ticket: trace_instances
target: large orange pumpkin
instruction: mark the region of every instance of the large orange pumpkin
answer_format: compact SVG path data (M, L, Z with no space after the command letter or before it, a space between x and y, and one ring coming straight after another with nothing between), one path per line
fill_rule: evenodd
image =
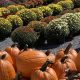
M18 47L17 48L17 44L13 44L13 45L6 48L5 51L9 53L13 61L13 65L16 70L16 63L15 56L19 54L20 51Z
M4 55L0 56L0 80L14 80L15 79L15 75L16 75L15 71L12 65L9 61L5 60L6 56L6 54L2 54Z
M41 51L32 49L27 49L27 50L20 52L20 53L17 57L16 55L16 60L17 70L20 74L21 72L23 76L26 77L30 77L33 72L38 68L40 67L46 62L47 58L46 54Z
M50 61L46 61L46 63L39 69L34 72L31 76L31 80L58 80L58 78L55 71L51 68L46 66L48 66L48 64L52 63Z
M6 51L0 50L0 56L4 55L5 53L6 55L5 60L8 60L13 66L13 61L11 57Z
M65 56L65 57L57 59L53 65L52 66L52 67L55 71L56 72L59 79L65 79L65 74L66 76L65 70L69 68L70 71L76 71L77 69L76 70L76 66L74 62L74 61L69 58L67 57L69 56Z

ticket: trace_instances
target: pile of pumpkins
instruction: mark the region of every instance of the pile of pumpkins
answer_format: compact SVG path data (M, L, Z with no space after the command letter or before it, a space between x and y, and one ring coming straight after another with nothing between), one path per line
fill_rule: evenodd
M16 45L17 44L11 45L13 46L8 47L3 51L4 50L0 50L0 80L69 80L66 75L70 72L78 72L79 74L80 70L80 54L70 46L72 46L71 42L66 48L67 49L61 49L54 54L54 53L50 51L52 50L47 50L46 52L42 52L42 51L30 48L29 49L26 45L25 49L20 50ZM75 80L74 79L77 78L76 80L80 80L80 79L77 79L80 78L80 77L72 77L74 78L70 79L71 80Z

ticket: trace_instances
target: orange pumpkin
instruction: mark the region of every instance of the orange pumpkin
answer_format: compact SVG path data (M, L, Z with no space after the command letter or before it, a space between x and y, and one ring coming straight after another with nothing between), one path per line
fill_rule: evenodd
M56 57L59 58L61 58L65 56L66 55L71 59L72 59L74 62L77 56L77 52L73 49L71 48L72 44L71 43L66 47L65 51L64 49L60 49L57 53Z
M13 66L13 62L11 57L6 51L0 50L0 56L4 55L5 53L6 55L5 60L8 60Z
M20 53L17 57L16 55L16 60L17 70L20 74L21 72L23 76L26 77L30 77L31 76L31 72L32 74L36 69L40 67L46 62L47 58L47 56L45 55L46 54L41 51L32 49L27 49L27 50L20 52Z
M19 54L20 51L18 47L17 48L17 44L13 44L13 45L6 48L5 51L9 53L13 61L13 65L16 70L16 63L15 56Z
M67 57L69 56L65 56L65 57L57 59L53 65L52 66L52 67L55 71L56 72L59 79L65 79L65 74L66 76L65 70L69 68L70 71L76 71L77 69L76 70L76 66L74 62L74 61L69 58Z
M54 63L55 61L55 54L53 53L52 52L50 49L46 51L45 54L46 54L48 59Z
M78 54L79 53L75 52L77 51L71 48L68 53L67 56L74 61L75 61L76 58Z
M47 65L52 63L50 61L46 61L44 65L38 70L35 71L31 76L31 80L58 80L58 78L55 71L51 68L46 66L49 66Z
M78 71L80 72L80 61L79 63L80 59L80 52L79 52L75 60L75 63Z
M15 71L12 65L9 61L5 60L6 56L6 54L2 54L4 55L0 56L0 80L14 80L15 79L15 75L16 75Z
M56 54L56 58L59 58L57 59L64 57L64 49L60 49Z

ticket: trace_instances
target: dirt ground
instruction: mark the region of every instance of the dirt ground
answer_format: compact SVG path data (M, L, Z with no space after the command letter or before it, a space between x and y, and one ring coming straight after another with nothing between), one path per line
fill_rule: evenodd
M66 47L70 42L74 45L72 47L75 49L80 50L80 36L77 36L73 38L73 40L66 42L62 44L56 45L58 44L54 45L47 45L40 48L38 49L46 51L48 49L52 49L53 52L54 50L54 52L61 48L66 48ZM6 38L5 40L1 41L0 42L0 50L4 50L7 46L9 46L13 44L13 40L12 42L11 38Z

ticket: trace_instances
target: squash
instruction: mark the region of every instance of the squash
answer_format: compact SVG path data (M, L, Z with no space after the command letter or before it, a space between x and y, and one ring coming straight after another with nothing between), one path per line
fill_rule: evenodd
M55 61L55 54L53 53L52 52L49 48L45 53L46 54L48 59L54 63Z
M71 48L68 53L67 56L74 61L75 61L78 54L77 51Z
M17 57L16 55L16 59L17 71L22 74L23 77L30 77L33 72L40 67L46 62L47 58L46 54L41 51L33 49L29 48L31 49L25 49L25 50L20 52L18 55Z
M74 62L77 56L77 52L72 48L71 49L72 45L71 43L65 48L67 49L61 49L57 52L56 56L57 58L61 58L65 56L66 55L71 59L72 59Z
M0 55L0 80L14 80L15 79L15 75L16 75L15 71L11 63L7 60L5 60L6 56L6 54L2 54L4 55Z
M66 71L65 73L66 69L69 69L71 71L76 71L77 69L76 70L76 66L74 62L74 61L69 58L67 57L69 56L65 56L62 58L60 58L56 60L54 64L53 63L51 67L55 70L55 71L59 79L65 79Z
M19 54L20 51L18 47L17 48L18 44L16 43L14 44L13 45L6 48L5 51L8 52L8 55L9 53L13 61L13 65L16 71L16 63L15 56Z
M42 67L34 72L31 76L31 80L58 80L58 78L55 71L51 68L46 66L48 66L48 64L51 64L51 61L46 61Z
M13 61L11 57L6 51L0 50L0 56L5 55L6 53L6 57L3 59L8 60L13 66Z
M79 63L80 59L80 52L79 52L75 60L75 63L78 71L80 72L80 61Z

